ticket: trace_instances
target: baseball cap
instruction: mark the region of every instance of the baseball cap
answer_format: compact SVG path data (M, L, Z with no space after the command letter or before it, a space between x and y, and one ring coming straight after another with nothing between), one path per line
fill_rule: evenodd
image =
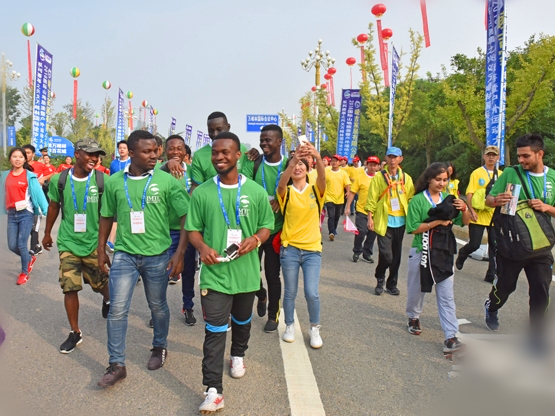
M343 157L337 154L334 154L331 159L335 158L336 159L339 161L343 160Z
M353 162L357 162L361 160L358 158L360 157L356 156L353 158Z
M402 156L402 152L400 148L396 147L389 147L386 152L386 155L398 156Z
M104 156L106 156L106 152L102 149L100 148L98 143L92 139L86 138L87 139L82 139L76 142L74 146L75 151L76 150L82 150L88 153L99 153Z
M373 163L380 164L380 159L376 156L369 156L367 159L367 163Z
M42 148L38 151L43 152L48 151L48 148L46 147Z
M499 148L495 146L487 146L485 149L484 154L493 153L496 155L499 155Z

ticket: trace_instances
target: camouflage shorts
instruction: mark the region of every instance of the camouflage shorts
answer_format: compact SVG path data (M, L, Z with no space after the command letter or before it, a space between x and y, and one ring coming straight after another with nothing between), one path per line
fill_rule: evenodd
M83 287L83 280L90 285L94 292L100 292L108 282L108 275L99 271L97 260L97 252L96 250L88 256L81 257L76 256L70 252L60 252L59 256L60 260L59 277L59 282L64 293L74 291L80 291Z

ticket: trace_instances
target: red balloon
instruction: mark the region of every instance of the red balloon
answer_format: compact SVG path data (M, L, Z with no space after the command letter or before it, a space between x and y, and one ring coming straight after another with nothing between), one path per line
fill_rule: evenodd
M369 37L368 35L363 33L357 36L357 41L360 43L366 43Z
M320 88L324 90L327 89L327 85L325 84L321 84Z
M348 66L352 66L356 64L356 59L354 57L350 57L346 59L346 63Z
M317 88L318 87L314 86L310 89L314 92L316 92Z
M332 68L329 68L327 72L332 76L337 72L337 69L334 67L330 67Z
M328 80L328 81L333 77L328 73L327 72L324 76L324 79Z
M390 28L386 28L382 30L382 35L383 39L387 40L393 36L393 32Z
M372 7L371 12L373 14L378 18L382 16L386 11L387 9L385 5L383 4L377 4Z

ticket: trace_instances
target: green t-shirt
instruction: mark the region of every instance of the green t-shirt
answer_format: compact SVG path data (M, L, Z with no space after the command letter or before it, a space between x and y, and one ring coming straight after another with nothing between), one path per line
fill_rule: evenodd
M236 211L237 185L232 186L221 184L221 192L223 201L230 223L231 229L242 229L242 240L253 235L261 228L273 229L273 216L266 192L256 183L242 175L239 215L240 215L240 225L236 226ZM227 241L227 225L219 201L216 177L195 188L191 198L191 205L185 227L187 231L198 231L204 233L204 242L223 256ZM231 294L252 292L260 289L260 261L258 255L258 250L253 250L247 254L229 262L223 262L212 266L202 265L199 274L199 284L201 289L211 289L222 293Z
M176 179L166 172L154 169L150 175L138 177L127 176L128 191L134 211L141 211L141 204L144 190L149 176L152 177L146 193L144 213L145 233L135 234L131 233L131 220L130 215L131 209L128 202L124 186L124 173L128 171L126 167L125 171L120 171L110 177L106 183L102 201L101 216L106 217L112 217L117 214L118 224L115 246L115 250L137 255L152 256L158 255L167 250L171 243L169 232L171 214L180 217L187 214L189 203L186 192L181 184Z
M554 191L555 187L555 170L546 167L546 192L544 196L544 174L529 173L529 177L532 184L533 193L531 192L527 176L527 172L523 170L519 164L517 168L520 172L525 183L522 185L519 197L519 200L527 200L527 198L524 189L524 185L532 198L540 199L549 205L555 205L555 195ZM501 193L505 192L508 184L522 184L515 170L511 168L505 168L503 175L500 176L490 192L490 194L494 197Z
M426 197L424 192L420 192L410 200L408 208L408 213L406 221L406 231L410 234L415 230L429 217L428 212L433 206ZM422 252L422 233L418 234L415 234L413 239L412 246L418 252ZM455 225L463 226L462 218L462 214L460 211L459 214L456 218L452 220ZM450 194L442 191L441 198L442 200Z
M186 192L186 198L189 204L190 197L188 193L191 187L191 180L187 173L187 165L183 162L183 166L185 170L183 177L176 180L181 184L183 188ZM170 211L170 230L180 230L181 224L181 218L174 213L176 212Z
M209 143L194 153L191 168L191 177L194 182L199 185L203 183L217 175L217 173L211 161L211 151L212 147ZM243 164L249 159L246 157L247 149L242 143L240 148L242 155L237 164L238 172L241 173Z
M256 173L256 177L253 177L254 161L247 160L243 165L242 172L246 177L253 180L265 189L269 198L275 198L277 189L278 173L281 175L285 169L287 160L283 155L279 163L271 163L264 161L261 163ZM282 230L283 224L283 216L280 209L278 212L274 214L274 227L271 231L271 235ZM265 185L262 181L264 175Z
M86 213L86 232L74 232L74 217L75 211L70 178L70 174L68 174L63 193L63 215L58 232L57 244L60 252L70 252L76 256L81 257L89 256L97 247L98 240L99 218L99 198L95 171L92 170L88 189L86 211L83 211L85 193L87 182L87 178L73 178L78 214ZM56 174L50 180L48 195L53 202L60 203L60 195L58 189L58 185L60 174ZM106 174L105 181L109 178Z

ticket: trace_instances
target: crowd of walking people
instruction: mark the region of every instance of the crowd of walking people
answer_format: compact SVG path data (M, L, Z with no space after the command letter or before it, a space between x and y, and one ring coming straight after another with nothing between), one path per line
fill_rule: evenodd
M500 328L498 313L516 287L517 278L524 268L530 288L530 324L534 349L541 351L545 346L545 324L553 260L551 252L555 239L551 218L555 216L555 172L543 164L545 148L541 135L524 135L515 142L519 165L499 170L499 148L486 146L483 164L472 173L465 195L461 196L455 166L448 162L433 162L415 181L402 169L403 153L399 147L389 147L383 155L371 155L362 161L356 156L351 166L343 156L322 157L312 144L304 141L288 155L281 155L283 133L279 125L266 125L260 132L260 149L247 150L234 133L224 113L214 111L206 121L211 142L193 153L180 135L171 135L164 142L143 129L135 131L117 145L118 156L107 170L101 163L107 152L93 139L83 138L75 143L74 161L69 157L57 168L51 166L47 149L41 149L41 159L35 162L35 148L30 144L9 151L10 170L1 173L2 208L7 213L9 250L21 257L21 271L16 281L19 286L28 283L38 254L57 245L59 256L59 281L70 331L58 351L69 354L84 340L79 321L79 293L85 283L102 296L101 313L107 320L108 367L97 383L102 389L127 378L125 349L130 304L137 282L142 279L152 320L153 340L147 368L153 371L163 367L167 359L170 312L167 299L168 284L182 283L184 323L196 325L194 294L199 294L205 328L202 369L206 398L198 410L204 414L223 409L223 373L227 331L231 331L229 370L232 378L243 378L253 313L268 318L263 331L271 333L278 329L282 296L285 328L282 338L287 343L295 342L295 306L301 269L309 319L307 326L312 349L322 348L319 284L322 261L322 234L335 244L341 215L356 228L350 260L376 263L374 295L400 296L399 277L405 233L414 235L408 257L406 324L409 334L420 335L424 296L435 288L440 323L444 334L442 351L448 355L466 348L459 339L454 290L455 269L462 270L467 258L480 247L484 231L488 233L489 261L485 280L493 285L484 305L485 325L494 332ZM469 242L458 251L453 226L468 226ZM46 217L42 242L38 237L40 218ZM56 243L51 231L60 219Z

